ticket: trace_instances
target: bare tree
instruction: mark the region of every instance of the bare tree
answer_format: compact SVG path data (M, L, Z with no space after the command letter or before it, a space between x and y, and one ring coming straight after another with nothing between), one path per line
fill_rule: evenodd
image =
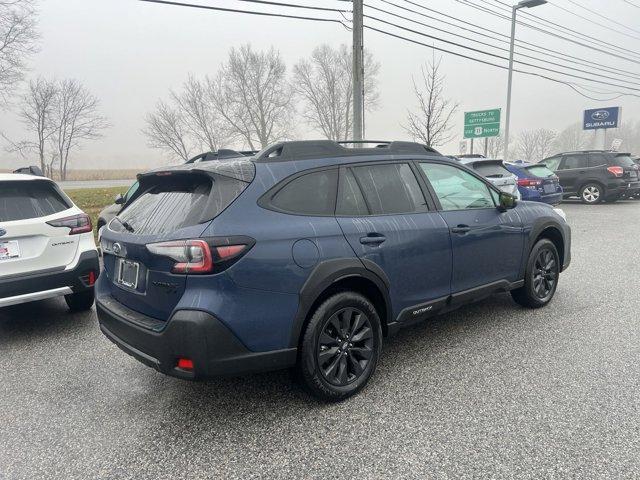
M53 105L52 116L54 128L49 140L53 150L52 157L57 159L59 166L60 179L65 181L70 154L77 147L85 140L97 139L102 136L102 130L109 126L107 121L99 112L99 100L94 96L79 82L75 80L65 80L58 82L57 91Z
M581 123L575 123L564 129L559 133L555 139L553 146L556 151L561 152L580 150L588 148L592 143L592 141L583 129Z
M312 127L320 132L327 138L333 140L345 140L351 137L353 122L352 102L353 98L352 77L353 68L352 51L345 45L341 45L337 50L326 44L315 48L310 59L302 59L295 65L293 85L296 92L304 101L305 107L302 113L304 118ZM365 52L365 104L367 112L373 110L377 105L379 96L377 88L380 65L369 52Z
M557 135L555 131L547 129L542 128L534 130L525 130L519 135L516 147L516 154L523 160L530 162L536 162L549 156L554 150L554 140Z
M0 0L0 101L6 104L16 85L23 80L28 58L37 51L37 42L39 38L36 28L36 19L35 0Z
M278 140L286 138L290 135L293 109L290 86L286 78L286 67L278 51L272 48L267 51L255 52L249 44L238 49L232 48L227 63L223 65L217 78L210 83L216 108L229 125L233 134L238 137L252 149L263 148Z
M493 137L487 137L487 157L490 158L497 159L502 158L504 149L504 137L501 135Z
M155 111L147 115L145 120L147 125L143 132L148 140L148 145L153 148L157 148L166 151L173 157L186 161L191 158L194 148L190 140L188 127L182 112L160 101L157 106Z
M441 59L436 61L435 57L421 68L421 76L420 83L413 79L414 92L420 105L417 113L408 112L408 125L403 128L414 138L430 146L435 146L445 144L453 138L451 131L453 127L452 119L459 105L444 97L444 91L445 77L439 73Z
M201 81L190 75L185 83L180 93L171 92L171 96L176 106L182 114L184 125L194 140L199 146L207 148L211 151L217 151L223 144L229 140L229 134L228 127L216 109L213 95L215 86L213 81L208 77Z
M42 171L50 175L47 168L50 162L47 150L47 143L54 130L52 115L58 87L54 81L49 81L41 76L30 82L26 92L21 99L19 115L26 129L31 135L30 139L14 142L4 135L2 135L9 143L8 152L18 152L25 157L27 153L33 152L37 154Z

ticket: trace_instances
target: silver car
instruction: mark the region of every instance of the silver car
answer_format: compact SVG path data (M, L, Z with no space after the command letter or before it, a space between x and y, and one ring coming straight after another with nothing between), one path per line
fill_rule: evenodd
M501 190L513 195L518 199L522 199L518 189L517 176L513 174L506 169L502 160L479 158L458 158L459 162L470 168L485 178Z

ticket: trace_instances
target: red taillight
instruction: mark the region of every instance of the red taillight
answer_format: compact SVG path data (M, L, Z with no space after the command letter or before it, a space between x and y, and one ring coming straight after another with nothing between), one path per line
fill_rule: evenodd
M519 186L530 188L532 187L536 187L541 186L543 182L540 180L528 179L518 179L517 182Z
M606 169L616 177L622 177L624 173L624 171L623 167L617 166L611 166Z
M94 285L96 280L96 276L94 271L90 271L88 275L88 284L89 286L93 286Z
M188 370L190 371L194 369L194 364L193 360L186 358L179 358L177 362L177 367L184 370Z
M78 234L92 232L92 225L91 220L89 216L83 213L84 214L80 214L58 219L47 222L47 224L56 227L66 227L70 228L69 235L73 235Z
M247 245L227 245L210 247L206 241L198 239L186 240L174 241L151 244L147 245L147 249L153 254L168 257L176 261L172 269L172 273L185 274L199 274L212 273L214 269L216 261L227 261L237 256L247 248Z

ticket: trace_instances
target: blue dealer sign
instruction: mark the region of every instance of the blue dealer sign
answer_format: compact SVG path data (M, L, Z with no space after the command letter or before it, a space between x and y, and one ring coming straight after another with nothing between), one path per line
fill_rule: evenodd
M584 110L583 130L617 128L619 125L620 111L620 107L609 107L607 108L594 109Z

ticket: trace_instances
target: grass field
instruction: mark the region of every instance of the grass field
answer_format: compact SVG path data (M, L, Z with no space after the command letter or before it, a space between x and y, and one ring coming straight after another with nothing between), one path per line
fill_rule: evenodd
M109 188L74 189L65 192L72 199L75 204L91 217L94 228L94 235L97 235L97 219L100 211L105 207L113 203L114 197L118 194L125 194L129 187L112 187Z

